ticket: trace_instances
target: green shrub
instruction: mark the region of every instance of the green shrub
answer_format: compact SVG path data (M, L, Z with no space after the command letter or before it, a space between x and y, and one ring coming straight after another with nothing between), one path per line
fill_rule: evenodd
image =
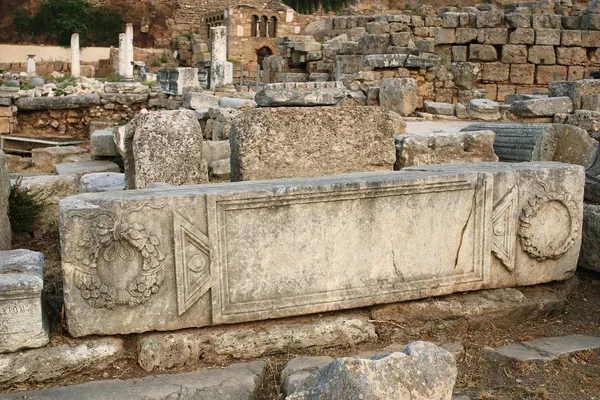
M39 10L33 19L33 33L37 36L43 36L47 38L55 39L60 46L70 46L71 33L79 33L81 42L85 43L87 39L87 27L89 19L89 5L87 0L48 0L42 3Z
M151 66L156 67L160 66L161 64L161 60L159 59L154 59L151 64Z
M66 78L58 78L55 80L56 86L53 90L54 95L58 97L65 96L69 94L66 87L75 85L77 81L77 79L73 77L68 77Z
M119 75L115 73L112 73L102 80L104 80L104 82L120 82L122 81L122 77Z
M119 12L111 8L104 6L100 6L89 9L89 16L88 31L89 35L88 40L97 46L105 46L105 47L118 45L119 33L124 32L125 28L125 23Z
M168 62L168 56L166 50L163 50L163 52L160 59L160 62L163 63L163 64Z
M142 85L149 87L153 87L158 83L155 81L145 81L141 83L143 84Z
M23 35L29 35L32 31L32 19L25 10L18 8L13 11L13 22L15 26L16 31L21 39Z
M46 199L41 192L22 187L22 177L19 177L11 188L9 200L9 217L12 231L16 233L28 233L33 231L33 227L39 217L43 211L46 205Z

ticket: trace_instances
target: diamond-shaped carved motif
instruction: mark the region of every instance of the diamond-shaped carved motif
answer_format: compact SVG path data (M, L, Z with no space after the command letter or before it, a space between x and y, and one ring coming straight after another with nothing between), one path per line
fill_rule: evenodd
M492 223L493 234L492 239L492 252L502 263L511 273L514 269L516 251L515 253L516 239L515 215L517 203L517 194L515 190L511 190L494 208Z
M208 237L179 214L175 211L173 214L176 274L178 315L182 315L204 295L210 288L210 258Z

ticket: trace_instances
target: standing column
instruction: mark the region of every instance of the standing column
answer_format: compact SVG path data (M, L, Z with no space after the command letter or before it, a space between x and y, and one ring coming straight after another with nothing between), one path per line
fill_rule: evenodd
M80 56L79 37L79 33L73 33L71 37L71 77L80 77Z
M118 74L123 78L126 74L127 51L126 49L126 35L125 33L121 33L120 35L119 33L119 49L118 70Z
M134 58L133 35L133 24L129 22L126 26L126 33L125 31L126 39L126 60L125 79L133 79L133 64Z
M226 27L220 26L218 27L211 28L212 44L212 50L210 86L213 90L220 87L228 86L233 84L233 64L227 61L227 31Z
M29 77L33 77L37 75L36 72L36 68L35 55L27 55L27 73Z

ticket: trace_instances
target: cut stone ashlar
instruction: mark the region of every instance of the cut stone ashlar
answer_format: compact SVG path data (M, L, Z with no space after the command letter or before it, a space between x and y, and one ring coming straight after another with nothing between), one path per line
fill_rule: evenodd
M79 195L60 201L60 221L67 329L74 336L168 330L268 319L359 307L488 288L512 287L566 279L573 275L579 255L584 177L583 167L556 163L472 163L411 167L398 172L375 172L308 178L201 185Z
M49 332L45 314L42 307L42 297L44 258L43 254L27 250L10 250L8 251L0 251L0 353L12 352L20 349L41 347L47 344L49 340Z

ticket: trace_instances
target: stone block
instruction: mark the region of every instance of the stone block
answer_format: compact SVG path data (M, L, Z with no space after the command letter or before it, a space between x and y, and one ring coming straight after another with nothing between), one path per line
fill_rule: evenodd
M510 67L510 79L511 83L518 84L524 84L528 85L534 83L535 71L535 65L529 64L512 64Z
M600 206L595 204L584 204L582 239L582 246L580 255L578 265L586 269L600 272L600 251L598 251L598 246L600 242Z
M105 157L118 157L119 155L114 139L114 128L109 128L107 129L97 130L91 135L90 140L90 147L91 157L94 159L99 159Z
M456 28L460 25L459 24L461 13L455 12L445 12L442 16L442 27L447 28Z
M586 30L596 30L596 31L600 30L600 14L587 14L581 16L581 29Z
M600 112L600 94L595 94L597 95L588 95L582 96L581 105L581 109L583 110L587 110L591 111Z
M479 64L467 62L462 62L460 63L452 63L451 67L451 71L454 78L454 82L456 86L462 89L475 89L477 84L480 68Z
M94 173L83 175L80 180L79 185L79 193L93 193L118 190L125 190L125 176L123 173L109 172L104 173Z
M424 101L424 108L425 112L435 115L445 115L454 116L454 106L450 103L436 102Z
M378 35L374 34L364 34L359 38L358 43L358 54L383 54L387 53L390 45L390 38L389 34Z
M468 59L468 47L466 46L452 46L452 61L455 62L466 62Z
M531 16L532 22L532 27L537 30L542 29L549 29L560 30L562 27L562 16L558 15L550 14L535 14Z
M255 101L259 107L278 107L323 106L334 105L341 101L345 95L345 88L342 82L313 82L301 83L291 82L289 83L279 83L269 84L256 94Z
M567 115L564 123L578 127L585 130L590 136L600 131L600 112L591 111L587 110L575 110L573 114Z
M556 63L555 51L553 46L538 46L537 45L529 47L528 58L528 62L533 64L537 64L552 65Z
M571 81L580 80L584 79L585 73L585 68L582 66L569 66L568 69L567 76L567 80Z
M286 396L293 392L298 384L309 376L313 372L328 364L334 360L332 357L326 356L299 356L287 362L281 372L281 388L284 395Z
M396 112L402 116L407 116L413 113L418 106L417 81L412 78L386 78L380 81L380 94L379 92L380 105L387 108L392 111Z
M552 97L569 96L573 101L575 110L581 109L582 96L589 95L600 94L600 80L590 79L586 79L578 81L554 81L549 83L549 95Z
M593 31L585 30L581 32L582 34L582 41L581 46L583 47L594 48L599 48L600 46L600 31Z
M209 164L214 161L228 159L230 158L230 144L229 140L216 141L210 140L204 140L203 143L203 152L206 160Z
M352 346L377 339L374 325L365 315L346 314L339 316L323 316L315 319L303 318L292 321L287 320L262 322L258 331L256 325L208 328L191 331L166 333L155 333L146 335L140 340L137 358L138 363L145 371L167 370L196 367L201 361L220 359L225 356L237 359L250 359L301 350L342 346ZM180 348L186 351L176 351Z
M212 107L219 107L219 100L216 96L205 93L197 92L187 92L184 96L183 107L196 110L201 109L206 109Z
M425 53L433 53L435 48L435 45L434 40L428 39L425 39L421 40L415 40L415 46L420 52Z
M579 352L600 349L600 337L577 335L572 336L552 337L542 338L530 341L505 345L496 348L484 347L483 352L491 361L502 362L510 361L521 362L530 362L547 363Z
M99 95L94 93L94 94L77 95L71 96L49 97L21 97L15 102L20 111L33 111L52 110L67 109L88 108L101 104L101 100Z
M503 63L498 62L496 63L487 63L483 64L482 75L482 81L486 82L501 82L509 80L510 65Z
M491 45L481 44L471 44L469 47L469 61L484 61L482 62L497 61L498 59L498 55L495 47Z
M454 28L437 28L434 37L435 43L436 45L447 44L453 44L457 43L456 32Z
M561 31L558 29L537 29L535 35L535 45L559 46L561 41Z
M0 250L7 250L11 249L12 232L8 214L10 191L11 193L11 184L6 155L0 149Z
M363 64L364 56L360 55L337 55L336 58L336 62L339 66L341 74L354 74L358 73L363 70Z
M477 40L478 32L478 30L474 28L457 28L455 33L456 39L456 43L461 44L465 44L473 42Z
M286 398L290 400L331 399L368 399L379 400L391 398L399 399L412 398L416 400L435 399L451 399L457 372L455 359L449 352L428 342L412 342L402 352L372 356L366 359L349 357L336 360L314 372L297 384L293 392ZM385 388L384 395L381 388Z
M339 173L382 170L391 170L394 161L393 136L397 131L394 113L390 113L380 107L342 107L317 109L303 108L258 109L247 112L233 121L231 143L232 181L327 175ZM304 126L304 129L297 129L293 126ZM294 142L293 148L287 144Z
M509 44L524 44L529 45L534 44L535 38L535 30L528 28L518 28L509 33Z
M404 67L408 56L407 54L378 54L374 55L369 55L365 56L363 64L364 66L375 69L401 68Z
M480 132L434 133L399 135L395 137L396 156L395 171L406 167L436 164L498 161L498 157L494 154L493 145L495 135L493 131L478 131Z
M561 46L568 47L573 47L571 46L577 47L582 45L582 32L578 30L563 30L561 33Z
M499 26L503 24L504 20L504 11L496 9L486 11L481 11L477 16L477 20L476 24L477 28L491 28Z
M57 175L64 176L72 175L78 178L85 174L101 172L120 172L120 168L115 162L100 160L80 160L82 161L60 163L53 166Z
M521 28L531 28L531 21L529 16L518 12L506 12L505 15L505 19L509 26L514 29Z
M66 320L69 333L74 336L167 330L252 321L338 310L481 289L531 285L570 278L575 271L579 253L584 179L582 166L552 163L472 163L413 167L398 171L368 173L286 180L178 187L132 192L112 192L78 195L62 200L60 208ZM354 120L370 126L377 125L353 108ZM370 229L364 230L364 215L369 215ZM280 109L286 114L297 115L299 110ZM436 223L442 212L446 216L443 224ZM286 118L287 126L297 127L293 120ZM245 112L264 114L266 108ZM334 109L329 118L345 111ZM401 241L388 240L401 234Z
M519 117L529 118L544 117L551 117L559 113L573 113L573 101L568 97L548 97L550 98L545 98L517 101L511 104L509 111L513 114Z
M508 64L526 64L528 55L527 46L521 45L508 44L503 46L502 47L502 51L501 62Z
M2 318L0 325L0 353L13 352L18 350L45 346L49 341L49 330L43 306L44 302L42 296L44 268L44 254L27 250L10 250L8 251L0 251L0 311Z
M562 28L566 30L576 30L580 29L580 20L581 20L580 16L563 16L562 19Z
M581 65L583 66L588 64L587 52L586 49L579 47L556 47L556 60L557 64L570 66L573 65Z
M477 40L479 43L497 45L502 45L507 43L508 35L508 28L484 28L478 30Z
M87 153L87 150L83 148L72 146L63 146L61 147L48 147L33 149L31 153L32 155L32 161L35 167L41 170L49 172L53 170L54 165L59 164L64 161Z
M511 95L515 94L516 90L516 85L498 84L497 91L497 100L500 102L505 101L505 97Z
M536 84L541 84L545 85L552 81L562 81L567 79L567 66L549 65L538 65L536 68Z
M412 36L410 32L401 32L397 33L392 33L390 36L391 44L392 46L396 46L407 47L412 39Z
M487 99L474 99L469 102L467 109L469 116L473 119L488 121L496 121L500 119L499 105L497 102Z
M0 384L8 386L9 385L39 383L80 376L82 371L89 373L95 373L112 367L114 363L123 360L127 357L122 340L115 338L106 338L102 339L88 340L79 343L55 345L19 352L0 355ZM22 396L17 393L17 398ZM60 396L56 398L64 399Z
M199 87L198 72L198 68L164 68L157 71L157 82L162 92L167 94L180 96L184 94L184 88L189 87Z

